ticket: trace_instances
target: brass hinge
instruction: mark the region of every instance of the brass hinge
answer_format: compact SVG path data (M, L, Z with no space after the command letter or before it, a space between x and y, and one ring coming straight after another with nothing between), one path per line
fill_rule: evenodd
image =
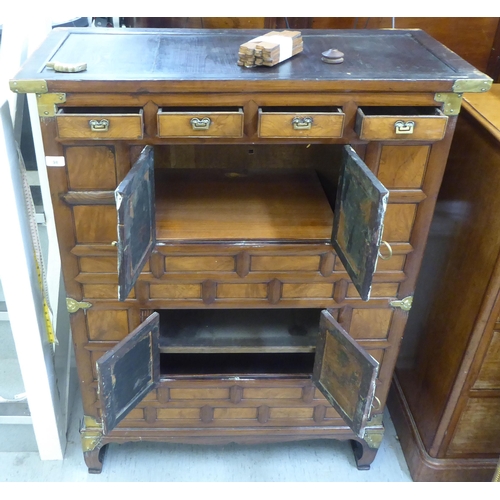
M470 92L486 92L492 87L493 79L483 78L485 79L459 79L455 81L452 88L453 92L459 93Z
M74 299L70 298L66 298L67 309L69 313L74 313L81 309L87 309L93 306L92 305L92 304L88 302L79 302Z
M404 311L410 311L410 310L412 306L413 296L409 296L405 298L404 299L391 301L389 304L393 307L402 309Z
M42 79L36 80L10 80L9 84L11 91L18 93L48 93L48 86L46 81Z
M102 424L99 423L95 418L88 416L84 416L82 424L80 428L80 435L82 444L82 448L84 452L92 451L97 448L100 444L102 437L104 433Z
M38 111L40 117L53 117L57 112L57 105L66 102L66 93L37 93L36 95L37 99Z
M443 113L448 116L458 115L460 111L462 98L462 93L436 93L434 99L435 101L444 103L443 109Z

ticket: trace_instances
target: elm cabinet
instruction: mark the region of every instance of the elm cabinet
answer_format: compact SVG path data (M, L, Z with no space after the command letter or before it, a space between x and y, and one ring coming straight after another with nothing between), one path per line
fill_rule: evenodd
M236 64L239 45L260 33L242 30L54 30L10 83L12 91L36 92L62 260L84 408L81 433L83 450L90 473L101 471L104 446L113 443L147 440L194 443L246 443L323 438L351 440L359 469L369 468L383 439L382 415L463 93L488 91L492 81L421 31L304 31L304 52L274 67L242 68ZM345 53L343 64L324 64L320 54L333 47ZM88 69L77 73L57 72L45 65L56 60L62 67L85 62Z
M467 94L464 99L436 208L412 310L410 314L394 379L389 406L414 481L491 481L500 453L500 296L500 228L498 187L500 182L500 84L495 84L487 94Z

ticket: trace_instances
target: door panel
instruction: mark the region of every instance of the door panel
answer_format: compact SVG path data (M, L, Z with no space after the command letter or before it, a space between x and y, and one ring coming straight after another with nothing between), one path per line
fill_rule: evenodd
M148 260L156 244L155 230L154 165L153 147L147 145L143 150L137 161L125 178L116 189L115 194L118 222L118 272L119 278L118 295L119 301L124 301L128 296L144 266Z
M318 388L329 402L339 413L352 430L360 437L364 437L364 429L370 413L375 391L375 380L377 375L379 363L357 344L332 316L329 311L322 311L313 375L313 381Z
M337 192L332 240L332 244L363 300L369 299L373 274L375 270L383 229L383 222L388 200L388 191L373 174L350 146L345 146L342 169Z
M159 338L159 313L153 313L137 328L103 356L97 360L96 364L99 396L102 404L101 410L104 433L108 433L153 389L159 384L160 371Z

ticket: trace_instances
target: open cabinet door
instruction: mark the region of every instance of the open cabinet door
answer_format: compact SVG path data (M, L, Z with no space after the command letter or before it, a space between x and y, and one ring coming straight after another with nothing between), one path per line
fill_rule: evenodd
M103 356L97 360L98 391L102 406L101 409L104 434L108 433L159 383L160 369L159 340L159 313L152 313L143 323Z
M389 193L350 146L345 146L342 168L337 191L332 238L332 245L349 275L358 292L363 300L368 300L370 295L372 280L376 265L383 229L383 222Z
M322 311L320 323L320 329L313 373L313 381L325 397L338 412L357 436L363 439L365 426L370 414L375 392L375 384L379 363L354 341L351 337L332 316L328 311Z
M117 231L118 235L117 249L118 255L118 299L123 302L128 296L145 264L148 260L155 246L156 241L155 232L154 161L153 147L145 146L138 159L125 178L119 185L115 191L118 223Z

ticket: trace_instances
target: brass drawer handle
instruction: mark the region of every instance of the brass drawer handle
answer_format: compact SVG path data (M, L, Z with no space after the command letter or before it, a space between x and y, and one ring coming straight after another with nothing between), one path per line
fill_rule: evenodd
M381 244L381 245L385 245L387 248L389 253L388 256L383 256L379 248L378 257L382 259L383 260L389 260L393 255L393 251L391 246L386 241L382 241Z
M403 120L399 120L394 123L395 131L396 134L413 134L414 129L415 125L415 122L410 120L405 122Z
M89 125L91 130L95 132L104 132L109 130L109 120L105 119L101 119L103 120L89 120Z
M197 118L195 117L190 120L193 130L208 130L211 124L211 119L207 117L203 118Z
M294 130L310 130L312 126L313 122L313 118L309 117L296 117L292 119L292 125Z

